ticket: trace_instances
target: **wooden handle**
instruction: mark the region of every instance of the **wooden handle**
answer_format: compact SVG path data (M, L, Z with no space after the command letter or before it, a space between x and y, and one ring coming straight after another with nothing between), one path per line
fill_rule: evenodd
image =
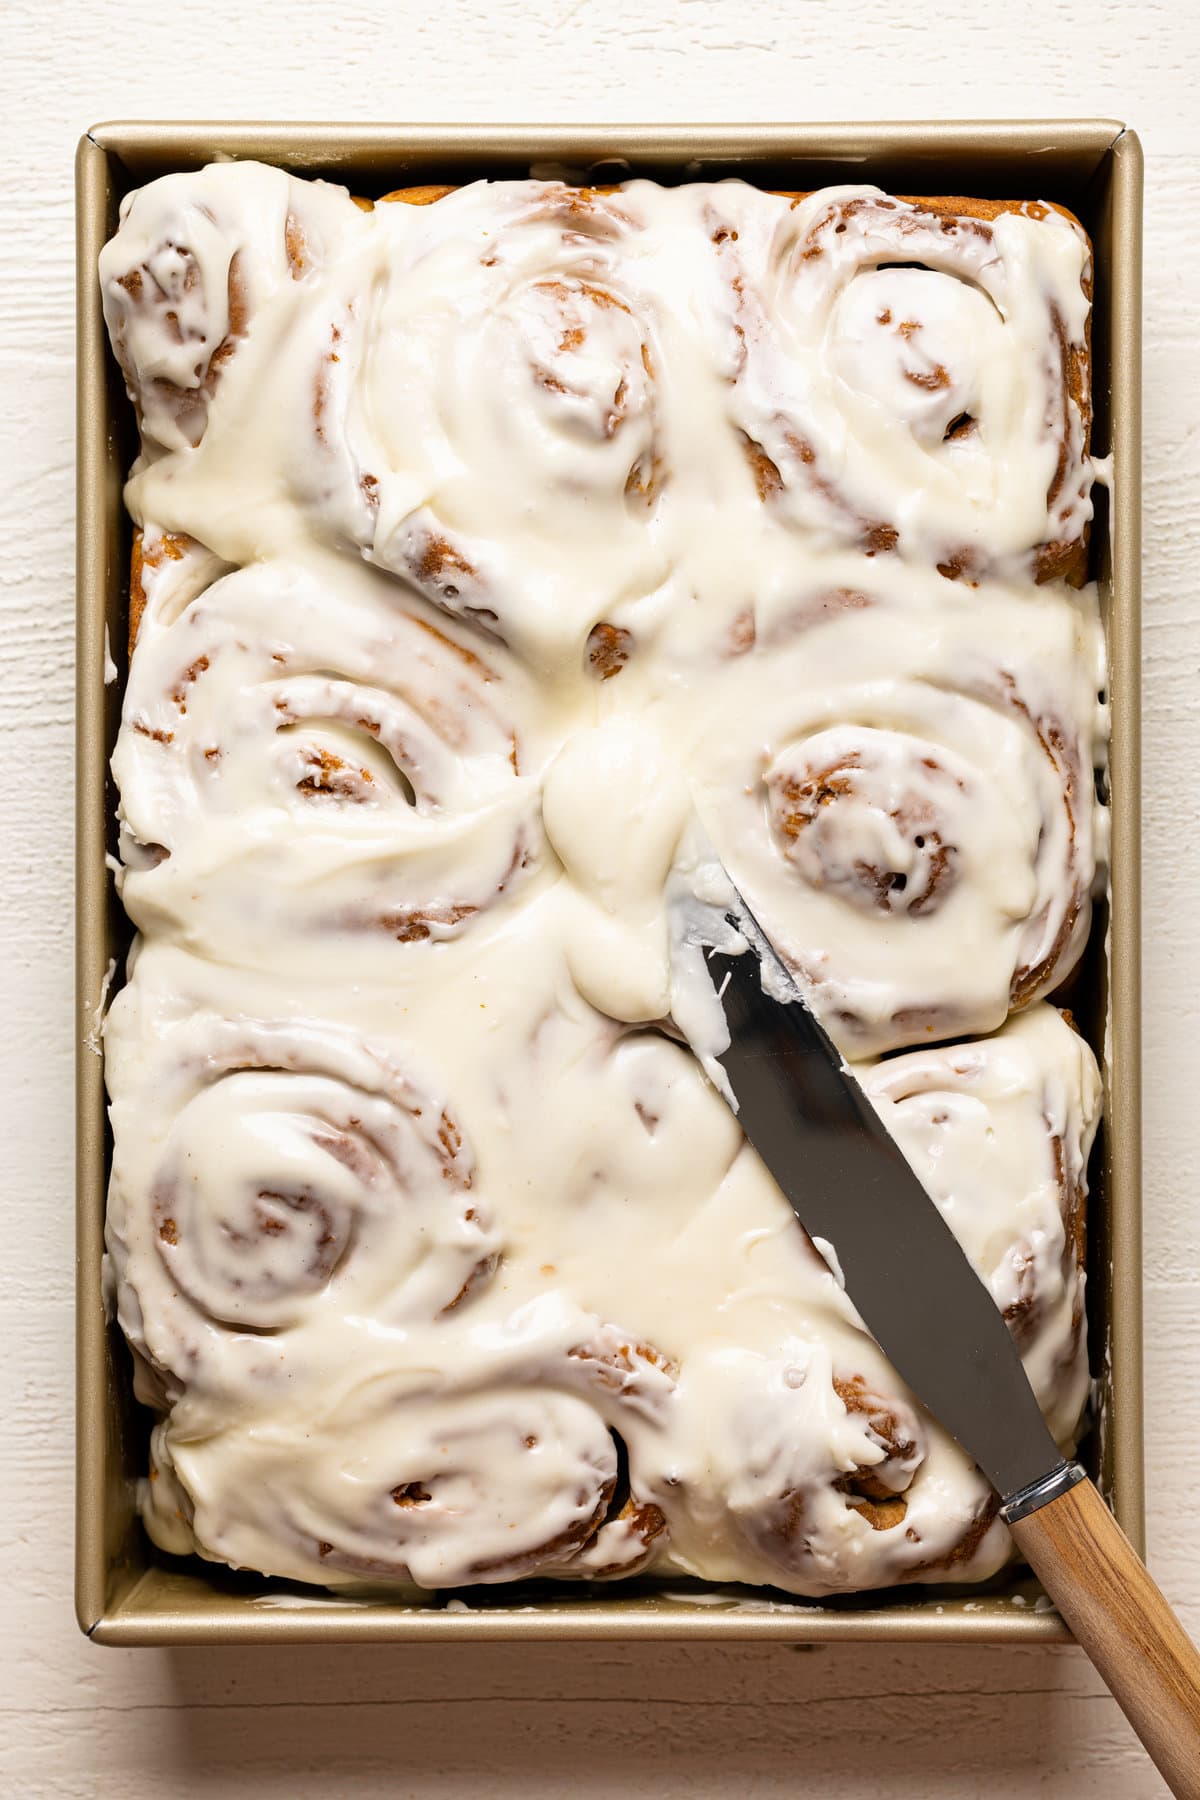
M1085 1480L1011 1526L1016 1543L1111 1690L1177 1800L1200 1800L1200 1657L1147 1570L1091 1482Z

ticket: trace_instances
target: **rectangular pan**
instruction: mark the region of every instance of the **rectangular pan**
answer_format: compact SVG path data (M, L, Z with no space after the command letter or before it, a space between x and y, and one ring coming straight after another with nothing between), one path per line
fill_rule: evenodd
M145 1465L146 1418L132 1399L129 1360L104 1308L102 1285L103 1213L110 1147L96 1029L105 995L130 938L106 868L116 804L107 765L119 717L120 680L104 683L109 654L124 665L130 529L121 504L122 481L137 448L132 412L106 345L95 266L123 193L163 173L229 157L260 159L376 194L406 184L601 168L609 179L631 171L666 180L740 175L761 185L796 189L864 179L896 192L1058 199L1080 215L1096 246L1094 349L1095 451L1113 457L1114 501L1098 489L1093 544L1111 663L1112 912L1097 916L1083 987L1094 998L1083 1023L1104 1064L1105 1117L1093 1167L1089 1222L1089 1312L1100 1421L1082 1452L1134 1545L1143 1546L1140 1182L1140 335L1142 153L1136 134L1114 121L573 127L108 122L85 134L77 152L78 501L77 922L77 1432L76 1608L81 1628L98 1642L122 1645L249 1642L570 1639L1068 1641L1068 1632L1033 1580L1009 1574L985 1592L914 1587L820 1604L660 1581L596 1588L485 1590L463 1606L349 1600L157 1555L135 1517L134 1482Z

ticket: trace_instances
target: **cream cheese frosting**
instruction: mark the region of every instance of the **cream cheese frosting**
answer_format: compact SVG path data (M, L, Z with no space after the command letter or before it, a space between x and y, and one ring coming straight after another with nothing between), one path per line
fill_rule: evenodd
M144 431L127 498L142 534L141 614L113 765L120 797L121 895L140 935L104 1030L115 1149L107 1226L120 1318L157 1423L142 1513L161 1546L325 1586L445 1587L532 1575L611 1577L654 1568L817 1595L895 1582L986 1577L1009 1553L988 1483L887 1365L838 1278L835 1248L808 1240L705 1070L714 1013L693 925L712 886L710 844L735 878L1005 1312L1054 1435L1072 1444L1087 1390L1081 1215L1100 1084L1088 1046L1047 1000L1081 953L1106 838L1092 773L1104 757L1103 652L1094 591L1045 580L1044 550L1079 536L1090 513L1086 425L1063 371L1086 347L1088 244L1070 220L1035 206L956 232L873 189L831 189L795 204L735 182L591 193L550 182L478 183L427 206L356 207L342 191L248 163L166 178L129 197L100 267L107 319Z

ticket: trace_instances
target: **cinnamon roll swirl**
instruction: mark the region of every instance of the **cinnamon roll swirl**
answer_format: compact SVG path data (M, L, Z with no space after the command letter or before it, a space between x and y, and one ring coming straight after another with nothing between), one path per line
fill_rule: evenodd
M379 601L370 575L363 590L347 573L273 563L229 574L172 617L146 617L133 661L113 767L121 798L124 903L139 927L175 934L193 947L252 962L307 950L314 938L369 938L403 944L452 935L508 894L538 853L537 792L521 772L521 746L511 706L511 684L493 664L420 617Z
M629 1574L665 1545L666 1516L641 1489L621 1428L661 1420L673 1394L674 1374L663 1357L567 1305L551 1301L482 1325L460 1309L423 1331L414 1323L416 1353L378 1331L359 1338L356 1357L328 1357L337 1340L323 1337L324 1357L306 1353L303 1339L281 1339L288 1381L244 1392L239 1408L204 1412L190 1391L178 1399L157 1432L146 1520L161 1546L335 1587L367 1583L435 1588L515 1580L533 1575L582 1576Z
M437 606L540 661L580 649L607 604L659 581L664 569L646 530L666 474L656 392L659 357L653 312L627 275L637 235L619 196L534 181L463 188L427 207L381 206L373 215L380 250L374 297L351 296L329 326L313 380L314 441L295 466L296 489L336 536L415 587ZM546 530L550 515L569 529Z
M901 591L867 590L854 606L799 608L785 633L761 630L753 648L722 668L712 702L720 722L696 747L706 822L735 879L777 945L802 977L828 1029L850 1054L864 1055L918 1041L995 1029L1009 1012L1052 990L1070 971L1086 940L1102 823L1092 776L1102 722L1094 623L1065 596L1027 600L1000 589L981 590L969 613L939 608L912 575Z
M118 1276L118 1310L129 1340L163 1380L159 1404L171 1404L188 1388L220 1395L260 1387L278 1400L280 1356L287 1374L301 1371L312 1354L304 1346L349 1314L364 1313L390 1329L448 1318L491 1280L502 1246L459 1119L429 1082L348 1028L297 1021L176 1014L136 989L119 996L109 1037L116 1152L109 1198L108 1242ZM132 1129L132 1116L150 1099L159 1125L152 1134ZM141 1034L149 1026L155 1035L152 1051Z
M855 545L870 555L893 552L972 583L986 574L1082 579L1090 501L1088 339L1091 266L1086 236L1069 214L1043 205L893 198L875 189L830 189L786 201L765 199L733 187L713 190L709 221L726 282L719 316L724 319L730 414L762 502L818 541Z
M126 196L122 203L119 229L101 253L99 272L106 323L148 450L155 453L193 448L204 435L211 398L254 326L256 315L289 284L300 284L340 251L352 233L359 217L344 191L320 182L301 181L266 165L212 164L193 174L167 176Z
M435 1415L402 1412L398 1428L386 1429L365 1453L366 1473L357 1473L366 1505L339 1505L336 1462L325 1480L295 1497L286 1520L310 1562L305 1573L336 1586L349 1577L410 1581L426 1589L563 1574L603 1537L618 1476L617 1448L599 1416L585 1402L562 1392L490 1393L439 1402ZM357 1472L363 1470L363 1446L350 1434Z
M299 1458L262 1425L253 1434L228 1434L220 1446L221 1490L204 1479L213 1461L205 1444L174 1439L169 1424L164 1434L173 1476L170 1511L156 1503L146 1520L165 1549L193 1549L215 1560L333 1587L413 1585L426 1590L513 1581L535 1576L593 1576L634 1573L664 1536L661 1510L632 1497L622 1479L622 1448L586 1401L556 1389L496 1389L460 1395L414 1395L409 1383L377 1381L348 1395L339 1394L336 1414L318 1407L306 1421L312 1446Z

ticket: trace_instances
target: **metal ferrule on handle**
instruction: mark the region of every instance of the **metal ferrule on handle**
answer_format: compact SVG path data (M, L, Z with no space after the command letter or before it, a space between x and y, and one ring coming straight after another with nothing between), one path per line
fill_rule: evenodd
M1020 1489L1004 1500L1000 1508L1000 1517L1010 1525L1030 1515L1068 1491L1087 1477L1083 1468L1079 1463L1064 1460L1044 1476Z

